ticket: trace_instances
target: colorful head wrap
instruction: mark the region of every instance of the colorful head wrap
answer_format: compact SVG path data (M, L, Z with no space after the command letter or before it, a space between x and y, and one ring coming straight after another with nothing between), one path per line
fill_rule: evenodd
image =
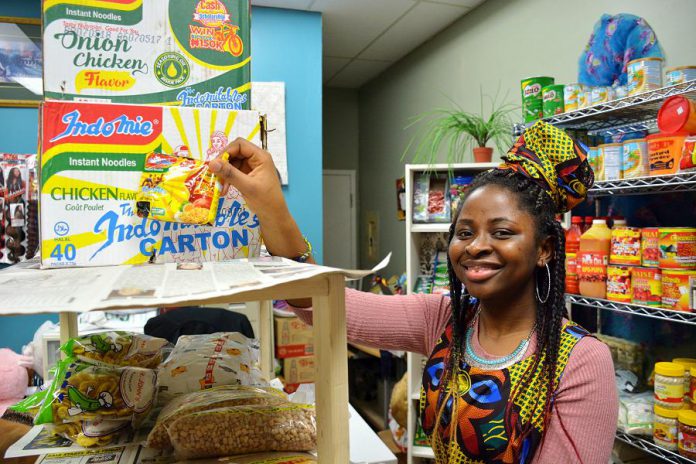
M511 169L532 180L548 193L555 205L558 213L567 212L586 198L587 192L594 182L594 175L587 159L587 148L581 143L575 141L562 130L544 122L540 121L527 129L503 158L504 162L498 168L503 169Z

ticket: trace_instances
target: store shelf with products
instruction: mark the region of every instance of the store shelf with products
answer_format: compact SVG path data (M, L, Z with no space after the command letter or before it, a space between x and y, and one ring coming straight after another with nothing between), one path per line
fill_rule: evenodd
M407 201L406 210L406 238L407 288L409 294L413 293L416 280L420 275L421 251L424 241L428 240L428 234L446 234L449 230L449 222L443 223L414 223L413 218L413 197L416 176L421 173L431 173L440 177L444 177L456 175L473 176L481 172L497 166L499 163L461 163L463 164L405 165L405 188ZM430 447L412 446L418 407L419 389L421 384L422 366L426 358L418 353L407 353L408 377L408 389L410 398L408 416L409 443L407 460L408 464L422 463L425 458L435 459ZM431 250L435 255L437 250Z
M618 431L617 430L616 437L617 439L636 448L640 449L650 454L659 458L664 462L676 464L696 464L696 461L684 457L674 452L658 446L651 441L645 438Z
M629 195L676 192L693 191L696 187L696 171L689 172L680 172L675 174L655 176L650 176L628 179L597 181L593 187L588 191L590 195L596 197L622 195Z
M566 294L566 301L576 305L593 308L601 310L606 310L656 319L672 322L696 325L696 313L681 311L677 311L651 306L623 303L602 299L585 297L580 295Z
M681 84L665 87L655 90L615 100L594 106L564 113L541 120L562 128L587 131L589 135L605 135L632 132L639 130L648 130L656 128L656 121L657 113L663 101L668 97L676 95L682 95L693 99L696 98L696 79ZM532 123L515 125L514 132L516 136L521 135Z

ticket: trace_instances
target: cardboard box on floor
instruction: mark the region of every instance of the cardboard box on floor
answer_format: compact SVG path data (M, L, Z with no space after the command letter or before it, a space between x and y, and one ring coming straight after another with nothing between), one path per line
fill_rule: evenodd
M291 357L306 356L313 355L314 351L313 340L313 332L312 327L306 324L296 317L276 317L274 318L275 332L275 354L278 359L283 359Z
M238 110L250 108L250 81L251 57L249 0L124 0L105 2L90 0L43 0L43 80L44 96L52 99L147 104L151 103Z
M145 158L150 153L178 154L205 161L213 158L234 138L243 137L259 145L261 131L258 112L141 105L123 105L52 101L45 101L40 108L40 192L41 263L43 267L92 266L145 263L155 255L158 262L216 261L258 256L261 242L258 219L247 207L240 193L234 188L220 201L214 226L202 226L146 220L135 215L135 194L139 186Z

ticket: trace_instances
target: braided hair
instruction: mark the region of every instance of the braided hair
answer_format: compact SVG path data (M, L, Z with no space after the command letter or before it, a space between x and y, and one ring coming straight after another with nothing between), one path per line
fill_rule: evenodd
M563 318L567 316L564 300L565 283L565 236L561 224L555 219L556 209L550 196L533 181L511 170L493 169L480 174L474 180L466 197L481 187L493 185L506 189L516 196L519 207L530 215L535 223L535 238L538 242L550 236L554 243L553 257L549 263L551 278L548 284L548 298L543 304L537 300L536 322L537 353L515 388L511 391L505 419L515 418L516 422L513 426L519 432L514 438L513 449L518 459L523 441L533 430L532 420L523 425L520 415L512 415L511 405L516 395L526 390L538 374L541 391L536 400L545 399L545 404L536 404L535 409L541 407L545 430L547 430L553 407L553 397L557 387L556 375ZM475 317L476 308L455 272L451 261L448 256L448 270L450 286L453 331L450 356L446 362L443 377L446 386L453 379L461 363L466 346L465 332ZM545 281L549 280L545 269L537 268L535 277L541 296L547 293ZM460 205L449 231L449 243L454 238L457 219L466 199Z

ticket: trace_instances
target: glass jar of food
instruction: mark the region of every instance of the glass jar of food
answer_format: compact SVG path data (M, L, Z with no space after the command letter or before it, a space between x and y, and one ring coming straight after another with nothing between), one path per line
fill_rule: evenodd
M690 406L691 400L690 390L691 374L690 372L692 368L696 367L696 359L692 358L674 358L672 362L683 366L685 370L684 377L684 389L685 387L684 401L687 406Z
M680 455L689 459L696 459L696 412L688 409L679 411L678 422L679 420L678 441L678 451Z
M669 450L677 451L678 447L678 420L679 410L665 408L655 405L654 410L653 440L656 445Z
M684 367L678 364L669 362L659 362L655 364L654 391L655 404L665 408L674 409L681 409L683 405L684 387Z

